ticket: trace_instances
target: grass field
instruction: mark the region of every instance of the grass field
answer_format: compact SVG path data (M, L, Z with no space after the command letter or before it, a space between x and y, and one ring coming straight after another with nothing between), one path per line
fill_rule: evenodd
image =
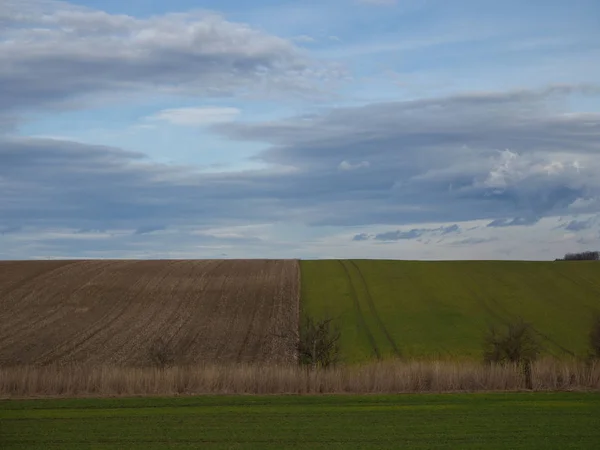
M501 325L520 316L532 324L538 333L547 354L561 357L587 354L587 334L591 326L592 313L600 310L600 262L457 261L439 262L364 260L348 261L328 260L324 261L302 261L301 310L316 317L329 316L337 318L342 332L341 344L344 361L351 362L390 356L448 358L480 358L482 338L489 324Z
M0 448L5 449L93 449L238 448L433 448L557 448L597 448L600 441L600 394L551 393L521 394L469 394L373 396L234 396L179 398L37 400L0 402Z

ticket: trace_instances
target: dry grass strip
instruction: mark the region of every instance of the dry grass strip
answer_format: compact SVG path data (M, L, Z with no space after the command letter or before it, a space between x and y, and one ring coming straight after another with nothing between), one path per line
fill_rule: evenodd
M0 368L0 398L52 397L143 396L197 395L202 394L372 394L440 392L514 391L525 390L525 382L515 366L486 366L473 362L419 361L410 362L384 361L357 366L340 366L333 369L310 371L294 365L212 365L178 366L170 368L67 365L63 366L20 366ZM600 390L600 363L587 364L583 362L544 360L533 364L534 391Z

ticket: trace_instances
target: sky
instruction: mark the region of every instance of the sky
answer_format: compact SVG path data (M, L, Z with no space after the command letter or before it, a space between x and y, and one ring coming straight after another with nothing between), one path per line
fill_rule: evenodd
M600 249L600 3L596 0L547 1L427 0L218 0L83 0L68 2L45 0L0 0L0 259L131 258L258 258L507 259L550 260L571 252Z

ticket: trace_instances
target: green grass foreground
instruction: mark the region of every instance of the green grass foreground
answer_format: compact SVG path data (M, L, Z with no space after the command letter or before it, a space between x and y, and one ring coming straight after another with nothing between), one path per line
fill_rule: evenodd
M498 394L468 394L369 396L219 396L172 398L30 400L0 402L0 449L81 449L256 448L264 449L303 448L480 448L533 449L597 448L600 441L600 393L502 393Z
M533 325L544 348L544 353L561 358L586 355L593 314L600 310L600 263L593 261L570 262L484 261L436 261L327 260L301 262L302 288L301 310L315 317L329 316L337 319L341 329L342 356L345 362L358 362L374 358L398 355L410 358L481 358L483 335L491 324L500 326L521 317Z

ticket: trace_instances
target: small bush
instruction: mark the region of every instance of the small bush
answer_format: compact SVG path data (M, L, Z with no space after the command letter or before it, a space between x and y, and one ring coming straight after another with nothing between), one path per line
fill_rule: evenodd
M485 337L484 346L484 361L487 363L509 363L520 364L527 361L531 362L536 360L540 352L540 347L531 325L520 320L513 323L509 323L504 333L500 333L495 327L491 327Z
M540 351L540 346L533 329L530 325L520 320L508 324L505 333L499 333L493 326L489 331L485 338L484 345L484 361L489 364L493 363L502 364L510 363L518 366L520 369L524 378L525 384L528 389L533 389L532 370L532 363L538 358Z
M591 359L600 360L600 313L597 313L594 318L591 330L590 329L589 337L590 355Z
M175 362L175 354L173 349L165 339L161 338L157 338L152 344L149 349L149 358L152 364L156 366L161 368L165 368L173 366Z
M301 324L298 345L298 351L299 363L314 368L327 368L334 365L339 361L340 353L339 340L341 335L340 330L333 326L333 319L324 319L316 321L310 317L306 316Z

